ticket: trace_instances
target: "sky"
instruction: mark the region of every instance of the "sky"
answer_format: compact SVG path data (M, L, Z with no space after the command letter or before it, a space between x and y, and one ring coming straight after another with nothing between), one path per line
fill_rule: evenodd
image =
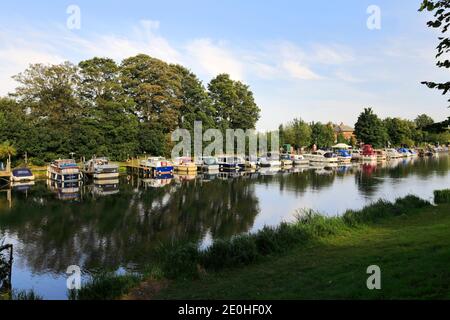
M74 63L97 56L113 58L118 62L129 56L144 53L171 63L180 63L195 72L205 85L218 73L229 73L233 79L242 81L249 85L261 110L261 118L256 128L260 130L271 130L295 118L314 121L354 124L363 108L371 106L380 117L399 117L413 119L419 114L426 113L439 122L450 116L446 97L420 84L424 80L448 81L448 70L437 69L434 59L438 33L425 25L431 16L418 12L421 0L331 0L327 1L281 0L168 0L164 1L142 0L98 0L94 1L16 0L2 2L0 10L0 96L12 91L17 85L11 77L26 69L30 63L50 64L70 61Z

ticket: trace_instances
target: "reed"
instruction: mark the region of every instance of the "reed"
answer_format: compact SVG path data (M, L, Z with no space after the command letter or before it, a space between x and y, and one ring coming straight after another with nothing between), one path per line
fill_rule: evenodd
M438 204L450 203L450 189L445 189L447 190L440 190L434 191L434 201L437 205Z

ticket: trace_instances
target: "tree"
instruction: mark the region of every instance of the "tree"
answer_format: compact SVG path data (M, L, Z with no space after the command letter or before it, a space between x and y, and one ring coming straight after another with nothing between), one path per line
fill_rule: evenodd
M222 74L211 80L208 86L209 91L209 95L216 113L215 118L219 127L223 129L254 129L260 117L260 110L255 101L253 95L248 86L238 81L231 80L230 76L226 74Z
M15 147L13 147L9 141L7 141L0 144L0 159L6 159L6 158L15 156L17 153L17 151Z
M432 20L427 23L428 27L438 29L445 36L439 37L440 42L437 47L437 52L436 59L438 60L436 64L440 68L450 68L450 61L446 58L444 58L444 54L448 54L450 51L450 39L447 32L450 26L450 0L423 0L422 4L419 11L424 11L425 9L430 12L434 12L434 20ZM421 82L430 88L442 91L444 95L448 93L450 89L450 82L441 83L429 82Z
M414 121L418 129L422 130L431 125L435 123L435 121L429 116L425 114L421 114L423 115L419 115Z
M335 136L333 126L330 124L323 124L319 122L315 123L311 123L311 143L316 144L317 147L322 148L328 148L332 146L335 142Z
M382 122L378 116L374 114L372 108L366 108L363 113L361 113L355 126L355 134L358 140L363 143L372 145L378 148L384 146L387 138L386 130Z
M409 121L398 118L388 118L382 121L388 135L388 139L390 143L397 146L404 145L411 145L415 143L411 143L413 135L411 131L415 129L415 124Z

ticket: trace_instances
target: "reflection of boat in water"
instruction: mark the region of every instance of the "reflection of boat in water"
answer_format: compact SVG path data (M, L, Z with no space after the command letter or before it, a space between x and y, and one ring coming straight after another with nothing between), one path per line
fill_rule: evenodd
M116 194L120 193L119 192L119 179L114 179L110 180L94 180L94 184L93 193L100 196L106 196Z
M208 172L210 173L205 173L202 175L200 177L203 182L209 182L214 180L218 177L219 173L220 172L214 173Z
M25 192L31 189L35 184L35 182L33 181L29 181L25 182L11 182L11 187L13 191L24 192Z
M278 166L276 167L262 167L259 171L260 175L263 176L273 176L278 174L281 170L282 169Z
M80 170L75 161L76 160L69 159L63 160L59 159L52 162L47 169L47 175L49 179L56 181L64 182L71 181L78 181L82 178Z
M365 163L363 164L362 165L362 172L366 175L371 175L375 172L377 168L377 164L371 163Z
M47 184L48 184L50 190L58 196L58 199L63 200L79 200L80 198L80 193L81 181L68 181L64 182L51 180L47 180Z
M174 177L175 181L181 183L187 181L192 181L196 179L197 178L197 174L195 173L190 173L188 174L176 174Z
M107 158L94 158L88 161L84 165L84 172L95 180L108 179L119 179L119 166L115 164L111 164Z
M23 182L34 181L35 179L35 177L29 168L16 168L18 169L13 169L11 173L11 181L14 182Z
M172 175L162 175L164 176L160 176L153 179L145 179L141 180L144 187L157 188L161 188L171 184L171 183L173 180L174 176Z

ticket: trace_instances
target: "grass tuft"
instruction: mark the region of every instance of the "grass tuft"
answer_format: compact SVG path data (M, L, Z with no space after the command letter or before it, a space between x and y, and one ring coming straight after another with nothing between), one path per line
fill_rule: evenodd
M440 190L434 191L434 202L437 204L441 204L450 203L450 189L445 189L447 190Z
M137 285L142 281L142 277L135 275L125 275L105 274L94 276L92 280L86 284L79 290L73 290L69 291L68 296L70 300L113 300L124 295L131 289Z

